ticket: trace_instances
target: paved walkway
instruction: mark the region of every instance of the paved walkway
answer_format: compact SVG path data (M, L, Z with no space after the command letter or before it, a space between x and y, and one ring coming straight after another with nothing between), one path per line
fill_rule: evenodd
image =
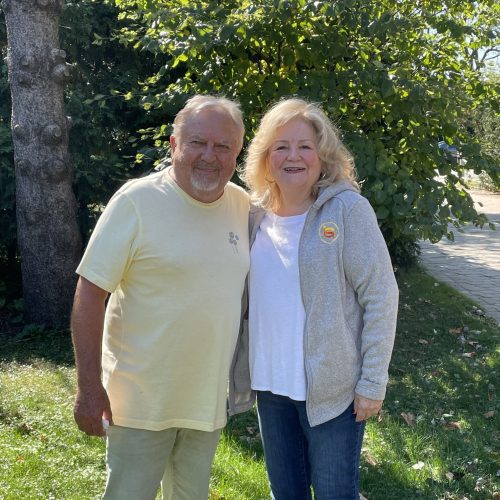
M496 231L490 231L486 225L483 229L477 228L470 224L465 227L463 234L454 229L455 241L451 242L444 238L438 243L421 242L422 253L421 261L426 270L437 279L448 284L474 300L480 305L486 314L493 317L500 326L500 194L493 194L482 191L472 191L471 195L476 205L476 210L487 215L491 221L496 223ZM479 203L483 204L482 208Z

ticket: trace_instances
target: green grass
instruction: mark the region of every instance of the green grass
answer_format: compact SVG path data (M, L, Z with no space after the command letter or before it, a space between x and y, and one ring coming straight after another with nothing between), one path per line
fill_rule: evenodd
M399 275L400 293L400 316L396 341L390 372L391 378L381 420L368 426L364 447L362 470L362 489L370 500L410 498L443 499L462 499L466 498L489 499L500 490L498 473L500 466L499 370L500 366L499 329L493 322L476 315L471 302L448 287L417 271ZM411 414L409 426L401 416Z
M399 275L401 296L399 325L391 368L391 378L381 418L369 422L363 447L361 491L368 500L413 499L441 499L445 500L498 499L500 466L500 372L499 328L491 320L475 315L472 302L418 270ZM72 418L74 371L69 334L62 332L40 332L34 329L31 337L0 336L0 499L92 499L100 497L105 480L104 441L98 438L88 438L77 430ZM221 440L214 463L211 487L211 499L257 500L269 497L255 411L230 420Z

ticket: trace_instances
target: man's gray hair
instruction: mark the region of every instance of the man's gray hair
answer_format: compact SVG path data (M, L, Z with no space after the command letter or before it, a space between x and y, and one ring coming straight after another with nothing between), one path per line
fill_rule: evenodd
M238 130L239 148L243 145L245 131L242 112L239 103L224 97L205 95L195 95L187 101L184 107L179 111L174 120L173 125L173 134L176 138L182 135L182 128L187 119L194 114L206 109L211 109L227 113L233 121Z

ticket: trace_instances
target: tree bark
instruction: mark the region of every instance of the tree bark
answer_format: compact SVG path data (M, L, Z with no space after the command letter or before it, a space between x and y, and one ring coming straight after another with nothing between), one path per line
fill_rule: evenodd
M65 53L59 47L59 18L64 0L3 0L7 29L9 80L12 98L12 126L16 180L16 211L19 247L21 258L25 321L55 327L68 327L72 299L76 281L75 269L81 252L81 238L76 216L76 202L72 189L73 170L68 151L68 135L70 120L64 114L63 88L69 77L69 66L65 61Z

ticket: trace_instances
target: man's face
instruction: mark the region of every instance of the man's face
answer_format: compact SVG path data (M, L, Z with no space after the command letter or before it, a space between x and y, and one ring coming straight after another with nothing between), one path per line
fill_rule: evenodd
M206 203L214 202L222 195L226 184L232 176L236 166L236 160L240 150L238 129L229 115L225 112L212 109L207 109L191 115L184 123L177 137L171 136L173 175L176 182L186 193L196 200Z

